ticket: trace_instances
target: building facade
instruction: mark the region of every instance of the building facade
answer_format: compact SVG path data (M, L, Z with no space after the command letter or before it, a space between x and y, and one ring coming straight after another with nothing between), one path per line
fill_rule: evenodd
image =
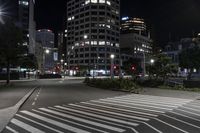
M56 47L55 49L54 42L54 37L55 37L53 32L51 30L45 29L41 29L36 32L36 39L37 43L42 45L43 51L43 65L42 63L43 72L41 73L50 73L54 72L54 68L56 67L58 59L58 52Z
M123 17L121 20L121 32L122 34L129 33L136 33L140 35L146 35L147 33L147 27L145 22L144 19L140 18L135 18Z
M27 46L27 54L35 54L35 29L34 12L34 7L35 1L33 0L0 0L1 8L2 12L6 14L2 14L3 17L2 20L3 21L10 19L13 20L16 24L18 26L22 29L23 35L23 45Z
M145 55L151 54L152 50L152 40L151 40L149 35L145 34L148 33L145 21L144 20L144 19L139 18L135 18L123 17L121 21L121 34L120 38L121 46L120 44L121 54L123 55L127 55L128 57L137 58L143 59Z
M67 56L68 68L72 70L76 67L85 67L89 70L96 70L94 69L109 71L111 62L110 55L113 54L115 55L114 64L119 64L120 51L119 47L120 41L120 0L69 0L67 3L67 23L66 27L67 47Z

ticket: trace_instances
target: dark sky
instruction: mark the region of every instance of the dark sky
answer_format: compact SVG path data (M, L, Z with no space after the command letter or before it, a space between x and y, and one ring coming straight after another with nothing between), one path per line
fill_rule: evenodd
M172 40L177 40L183 37L191 37L195 33L200 32L200 0L121 0L121 16L125 16L140 17L144 18L147 22L150 30L154 39L162 45L164 41L165 42L169 40L170 34ZM36 0L36 20L38 28L49 28L55 31L61 30L63 22L63 18L65 13L65 4L67 0Z

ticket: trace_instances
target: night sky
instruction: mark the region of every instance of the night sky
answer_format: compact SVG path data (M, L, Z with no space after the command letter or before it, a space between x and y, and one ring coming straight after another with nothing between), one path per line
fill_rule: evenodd
M121 0L121 16L125 16L140 17L144 18L147 22L153 38L156 42L162 45L166 42L171 38L171 40L178 40L182 37L192 37L196 33L200 32L200 0ZM51 29L56 32L62 29L63 21L65 13L65 6L66 0L36 0L36 18L37 28L47 28Z

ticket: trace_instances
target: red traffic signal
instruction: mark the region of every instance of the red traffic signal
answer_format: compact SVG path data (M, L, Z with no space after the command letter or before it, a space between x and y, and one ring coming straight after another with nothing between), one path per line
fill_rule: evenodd
M133 71L137 70L136 69L136 68L133 64L131 67L132 72Z
M75 67L75 70L79 70L79 67Z

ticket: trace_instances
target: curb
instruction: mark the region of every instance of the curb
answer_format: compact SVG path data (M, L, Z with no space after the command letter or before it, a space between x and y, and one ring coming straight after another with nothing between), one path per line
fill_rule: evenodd
M32 94L38 87L36 87L32 89L17 103L17 104L11 107L0 110L0 120L1 118L0 125L0 132L4 131L3 130L14 116L18 111L20 108L28 99Z

